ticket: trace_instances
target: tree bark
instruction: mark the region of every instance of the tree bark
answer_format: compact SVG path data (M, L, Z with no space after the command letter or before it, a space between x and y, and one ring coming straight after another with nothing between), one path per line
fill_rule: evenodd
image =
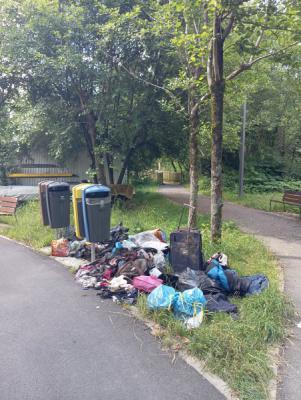
M208 65L208 81L211 97L211 125L212 137L211 160L211 240L215 242L221 240L222 230L222 208L223 204L222 197L222 154L223 132L223 111L225 84L223 66L223 42L221 24L221 18L217 13L214 18L213 33L213 37L211 41Z
M190 181L190 196L189 205L188 228L192 229L197 227L197 205L199 185L199 145L198 141L199 121L199 109L198 100L193 93L190 94L189 109L189 127L190 131L189 140L189 159Z
M113 184L115 183L114 178L113 158L109 153L106 153L105 157L106 157L108 169L109 179L109 184Z
M222 153L223 131L223 108L224 86L224 82L220 82L212 87L211 98L211 108L212 130L212 139L211 162L211 237L212 241L218 241L221 239L222 229L222 208L223 204L222 197Z
M107 183L106 177L104 169L103 156L102 154L97 154L97 130L96 125L97 119L93 113L89 112L86 116L87 119L88 131L90 138L93 150L94 157L95 161L95 165L97 182L98 183L106 185Z
M128 167L130 161L134 151L134 148L131 148L127 154L122 166L117 182L117 184L122 184L124 177Z
M86 119L85 119L82 130L86 144L87 150L91 161L90 168L94 171L96 171L96 162L94 150L90 135L87 128L87 123ZM93 177L94 184L95 183L97 183L97 177L96 173Z

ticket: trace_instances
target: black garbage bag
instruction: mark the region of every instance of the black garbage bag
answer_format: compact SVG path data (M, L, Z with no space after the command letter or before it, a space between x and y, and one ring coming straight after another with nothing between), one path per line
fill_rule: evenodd
M203 291L204 295L209 294L221 293L225 293L225 291L218 281L210 278L204 273L203 272L200 276L199 288Z
M162 274L157 277L162 280L163 280L164 285L170 286L176 289L180 289L178 288L179 278L179 277L175 275L169 274Z
M190 268L186 268L184 271L178 274L177 275L179 279L179 280L177 285L179 290L182 291L197 287L199 287L202 275L204 275L204 272L198 270L194 270Z

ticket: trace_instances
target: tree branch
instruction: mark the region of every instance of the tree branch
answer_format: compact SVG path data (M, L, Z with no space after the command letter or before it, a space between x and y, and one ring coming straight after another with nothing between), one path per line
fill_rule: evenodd
M232 12L230 15L230 17L228 23L226 27L223 32L222 39L224 42L225 40L230 33L233 27L234 22L235 20L235 18Z
M225 79L227 81L232 80L245 71L251 69L253 65L262 60L276 55L288 49L297 45L301 45L301 42L297 41L283 48L265 55L259 57L253 60L249 63L245 63L240 65L237 69L231 72ZM210 98L210 94L208 91L207 93L203 95L200 99L200 103L201 103Z
M252 60L251 62L241 64L238 68L231 72L226 78L226 80L232 80L241 73L246 70L249 70L256 63L264 59L269 58L281 53L282 52L301 43L301 42L297 41L287 46L276 51L273 51L269 53Z
M136 79L148 85L156 88L162 90L172 98L176 98L176 97L172 92L165 88L161 86L155 84L142 78L138 76L137 75L122 64L120 62L119 66L123 69L130 75Z

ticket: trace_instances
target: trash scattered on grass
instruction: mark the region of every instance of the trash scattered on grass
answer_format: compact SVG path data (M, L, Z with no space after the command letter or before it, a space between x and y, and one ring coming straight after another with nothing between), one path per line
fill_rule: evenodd
M183 322L187 329L195 329L201 327L206 312L226 312L238 320L238 307L230 302L228 296L248 296L258 294L268 287L269 283L266 275L239 276L237 272L229 266L227 255L219 252L214 254L207 262L202 264L202 270L197 270L184 266L181 272L170 273L169 262L170 249L166 239L166 234L160 229L146 231L135 235L127 235L128 229L121 224L111 230L112 241L96 245L96 261L80 266L76 271L75 279L81 286L85 290L93 288L101 299L110 299L114 302L132 305L136 303L139 293L148 294L147 301L147 307L151 310L166 309L173 313L176 318ZM52 242L52 252L58 255L89 258L91 254L91 245L85 241L61 239ZM301 321L297 326L301 329Z

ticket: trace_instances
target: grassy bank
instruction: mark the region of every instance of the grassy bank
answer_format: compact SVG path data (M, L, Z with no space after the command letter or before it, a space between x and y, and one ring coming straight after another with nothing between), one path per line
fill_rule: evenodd
M224 231L223 242L219 248L214 247L209 241L209 222L207 217L200 217L198 223L203 233L204 247L206 258L219 249L228 255L231 266L243 275L247 275L260 272L264 273L270 278L270 288L258 296L241 299L232 299L239 307L240 320L233 320L230 316L223 314L206 315L205 319L201 327L191 332L187 331L182 324L175 320L170 312L164 312L152 313L147 310L144 295L139 300L138 305L141 312L158 323L160 327L156 333L166 345L170 345L174 348L183 348L205 361L208 369L223 378L239 395L241 399L267 399L267 385L272 375L268 353L269 348L284 339L290 309L284 297L279 290L279 272L276 261L261 243L251 236L242 233L231 223L224 224ZM124 225L129 227L131 233L159 227L169 233L176 228L181 207L165 199L155 192L138 191L134 201L126 205L114 208L112 219L114 224L123 221ZM12 219L6 218L2 221L10 222L12 226L4 230L6 235L15 239L23 241L37 248L49 244L53 234L49 229L41 226L38 205L37 203L31 203L19 210L17 222Z

